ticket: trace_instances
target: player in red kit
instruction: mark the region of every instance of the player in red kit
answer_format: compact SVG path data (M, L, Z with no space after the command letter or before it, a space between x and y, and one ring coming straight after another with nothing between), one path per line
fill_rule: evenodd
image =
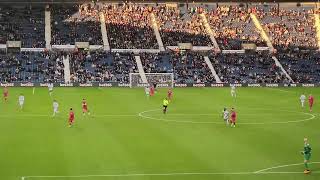
M87 104L86 99L83 99L82 104L82 108L83 114L84 116L87 112L88 115L90 115L90 113L88 109L88 105Z
M150 88L150 96L154 96L155 90L154 86L151 85Z
M312 111L312 110L314 102L314 97L310 94L308 99L309 101L309 107L311 113Z
M69 127L73 127L71 126L73 125L75 116L72 108L70 108L69 117L68 124L69 122Z
M167 97L170 102L172 100L173 92L171 87L168 91Z
M7 87L8 86L5 86L3 92L4 101L7 102L9 93L9 91Z
M231 127L235 127L236 123L237 114L236 113L233 107L231 110L230 123L231 121Z

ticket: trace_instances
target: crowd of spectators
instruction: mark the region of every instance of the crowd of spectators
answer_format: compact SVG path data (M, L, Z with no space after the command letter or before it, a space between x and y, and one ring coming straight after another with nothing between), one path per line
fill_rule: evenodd
M179 7L169 7L165 5L162 5L154 8L153 12L155 13L159 27L159 29L163 42L165 46L176 46L180 43L192 43L193 46L211 46L211 41L206 31L205 27L201 18L199 14L202 10L201 8L189 8L186 12L182 11Z
M295 51L289 50L291 51L277 53L277 56L280 62L292 79L295 83L319 83L320 81L320 53L318 52L311 52L313 53L307 52Z
M204 13L219 45L223 49L234 50L241 49L241 43L253 43L259 46L266 46L252 20L249 13L254 13L260 21L264 29L270 37L273 44L278 51L274 54L295 82L320 82L320 67L319 53L314 51L319 48L317 44L314 14L316 10L306 7L282 7L271 5L225 5L221 6L217 5L213 8L206 6L199 7L159 5L142 5L130 3L109 4L105 3L78 5L51 5L52 44L62 45L85 41L93 45L103 45L100 20L100 13L104 14L108 37L111 48L116 49L159 49L158 44L151 20L151 13L155 15L161 37L165 46L177 46L180 42L191 43L195 46L212 46L211 42L200 14ZM278 83L287 82L288 80L269 54L262 52L245 54L225 54L211 55L210 58L221 80L227 83ZM79 51L70 54L71 78L73 82L101 81L127 83L129 79L129 73L138 72L133 54L127 53L95 52ZM63 54L56 52L36 52L6 53L0 52L0 81L33 81L37 82L46 81L63 81L64 72L62 58ZM6 44L7 40L22 41L22 47L45 48L45 15L43 6L1 6L0 11L0 44ZM139 53L145 73L174 73L175 81L179 83L210 83L216 81L204 60L203 54L192 52L162 52L160 53Z
M70 60L71 78L72 82L79 82L83 83L88 82L114 82L129 83L129 73L137 73L138 69L133 54L125 53L114 53L92 52L83 52L72 53ZM216 82L210 70L204 60L203 55L191 52L184 53L186 54L166 53L161 53L157 54L145 53L139 54L145 73L174 73L175 82L180 83L209 83Z
M107 30L109 41L111 48L122 49L157 49L158 45L156 37L153 29L151 24L150 15L151 10L152 12L152 7L145 6L133 4L120 4L114 5L106 4L103 6L103 10L105 17Z
M64 82L64 76L63 53L59 52L30 52L12 53L0 52L0 82ZM268 53L259 52L250 54L211 54L209 57L220 79L225 83L288 83L289 81ZM78 51L71 54L70 59L71 81L84 83L87 82L114 82L129 83L129 73L137 73L138 69L132 53L115 53ZM146 53L140 54L141 60L145 73L174 73L174 78L176 83L212 83L216 82L209 68L204 60L204 55L192 52L185 52L181 53L162 53L154 54ZM278 53L277 57L284 68L296 83L315 83L320 82L320 52L311 54L306 52L294 51Z
M83 83L90 82L112 82L129 83L129 73L133 73L137 72L137 68L136 64L134 60L134 56L130 53L112 53L98 52L100 51L93 52L79 51L71 54L70 59L71 81L74 82L79 82Z
M208 66L204 60L204 56L198 53L192 52L186 52L182 53L175 53L171 54L173 65L174 78L176 83L214 83L215 79L213 75Z
M45 30L44 11L44 7L40 6L40 7L32 6L17 6L16 7L10 6L0 6L0 44L6 44L7 41L21 41L22 47L29 48L41 48L45 47Z
M266 32L270 35L272 42L277 49L281 50L286 49L290 49L311 50L317 48L316 29L315 30L314 10L311 8L305 8L301 7L291 8L280 8L273 6L269 7L264 9L266 10L258 9L258 16L261 20L262 25Z
M98 7L96 7L90 4L86 4L78 6L80 5L66 6L56 5L51 8L52 17L51 21L52 27L52 39L51 44L58 45L75 44L75 42L89 42L90 45L101 45L103 44L100 24L99 11Z
M281 83L288 82L286 77L278 66L276 66L275 62L269 54L262 52L257 53L237 54L227 54L211 55L210 58L215 69L222 82L227 83Z
M64 79L64 66L62 60L62 54L57 52L50 52L52 53L44 52L24 52L11 54L11 53L7 54L6 52L1 52L0 57L0 82L58 82L62 82Z
M145 73L171 73L173 70L172 64L171 57L169 53L143 53L138 55L140 55L140 57L141 61L144 68Z
M241 43L253 43L259 46L266 46L266 43L262 39L252 20L251 21L250 13L254 11L254 8L249 8L242 6L219 6L207 12L207 18L210 25L212 29L215 33L215 37L221 49L236 50L241 49Z

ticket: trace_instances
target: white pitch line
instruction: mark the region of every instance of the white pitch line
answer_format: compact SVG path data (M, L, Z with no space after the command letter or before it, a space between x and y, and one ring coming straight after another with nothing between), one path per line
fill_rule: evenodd
M141 112L137 114L108 114L102 115L104 114L98 115L100 114L96 115L94 114L90 116L95 117L140 117L153 120L159 121L170 122L182 123L201 124L225 124L224 122L220 121L215 121L217 122L211 121L204 121L200 122L196 121L180 120L173 120L158 118L153 117L144 115L145 113L155 111L159 111L159 109L153 109L155 110L150 110ZM315 118L316 116L312 114L303 112L297 112L300 113L305 114L310 116L309 118L293 121L273 122L241 122L237 124L254 125L273 124L282 124L295 123L309 121ZM0 115L0 117L51 117L51 115L39 114L23 114L19 115ZM170 115L175 116L179 116L186 115L184 116L193 115L210 115L214 116L219 114L171 114Z
M252 174L303 174L303 172L301 171L295 171L289 172L291 171L284 172L280 171L278 172L274 171L276 172L268 172L254 173ZM320 171L311 171L311 175L312 173L315 174L319 174L320 172Z
M295 163L297 164L293 164L281 165L272 167L259 170L254 172L255 173L267 173L264 171L273 170L271 169L276 169L286 167L295 166L299 165L303 165L305 163ZM308 164L319 164L320 162L311 162Z
M35 93L35 87L33 87L33 96Z
M147 176L179 176L198 175L255 175L274 174L303 174L303 172L291 171L293 172L287 171L280 171L278 172L262 172L258 173L252 172L201 172L196 172L168 173L146 173L126 174L110 174L102 175L85 175L65 176L25 176L21 177L21 180L29 179L42 178L81 178L100 177L128 177ZM320 173L320 171L315 171L311 173Z
M149 110L141 112L137 115L143 118L159 121L170 122L182 123L199 124L226 124L222 121L220 122L208 121L195 121L177 120L170 120L161 118L157 118L149 116L143 115L144 114L148 112L159 111L161 110L159 109L152 109L154 110ZM300 120L292 121L274 122L255 122L249 123L251 122L246 123L246 122L241 123L241 122L237 124L254 125L272 124L282 124L295 123L309 121L315 118L316 116L312 114L303 112L297 112L300 113L305 114L310 116L312 117L308 117L310 118Z
M0 117L52 117L52 115L38 114L25 114L21 115L0 115ZM93 117L136 117L138 116L134 114L128 115L130 114L126 115L122 115L112 114L107 114L105 115L90 115Z
M168 116L194 116L192 115L199 116L213 116L220 115L221 117L221 113L217 114L219 113L205 114L195 114L197 113L191 114L188 113L184 114L174 113L172 114L168 114ZM257 115L257 113L241 113L241 115Z
M296 93L293 91L289 91L281 89L273 88L269 88L267 87L266 89L279 91L287 93Z
M137 117L137 115L135 114L126 114L128 115L123 114L119 115L113 114L109 114L105 115L91 115L94 117L110 117L108 116L113 117Z
M24 178L70 178L89 177L125 177L142 176L173 176L192 175L232 175L251 174L255 174L251 172L239 172L221 173L216 173L206 172L202 173L192 172L186 172L184 173L144 173L126 174L115 174L97 175L85 175L67 176L24 176Z
M116 174L96 175L85 175L65 176L23 176L22 175L21 180L36 178L78 178L97 177L124 177L145 176L176 176L197 175L253 175L274 174L301 174L304 172L292 171L269 171L267 170L277 169L285 167L295 166L299 165L303 165L303 163L296 163L294 164L289 164L271 167L252 172L191 172L171 173L148 173L120 174ZM309 164L316 164L320 163L320 162L312 162ZM312 173L320 173L320 171L312 171Z

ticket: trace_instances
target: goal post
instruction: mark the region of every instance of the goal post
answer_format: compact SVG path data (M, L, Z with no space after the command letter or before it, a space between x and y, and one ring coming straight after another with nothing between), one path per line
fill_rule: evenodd
M143 82L142 77L141 79L140 73L130 73L129 76L130 86L131 88L136 87L148 87L151 85L155 85L158 87L164 87L173 88L174 81L174 77L173 73L145 73L145 75L147 79L147 83Z

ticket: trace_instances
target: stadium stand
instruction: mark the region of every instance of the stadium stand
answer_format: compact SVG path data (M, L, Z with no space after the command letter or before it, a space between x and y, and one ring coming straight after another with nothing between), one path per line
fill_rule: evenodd
M311 52L291 51L287 51L289 52L284 52L277 54L278 58L286 70L292 78L296 83L319 83L320 81L320 53L318 52Z
M103 6L103 11L105 15L107 31L108 35L109 41L111 48L122 49L154 49L158 48L157 41L153 29L152 29L149 15L150 8L148 7L131 4L111 5L107 4Z
M200 54L192 52L186 52L188 53L176 54L172 54L172 58L174 70L174 74L175 80L178 83L211 83L215 82L215 80L209 68L205 62L204 57Z
M209 23L211 27L216 34L216 38L220 46L224 49L241 49L241 43L254 43L258 46L266 46L265 41L264 43L259 34L255 28L253 23L250 17L250 13L255 11L255 8L250 8L235 6L221 6L210 10L207 15Z
M48 53L42 52L24 52L12 54L8 54L4 52L1 52L0 57L1 61L0 62L0 75L1 73L0 80L2 82L50 82L63 82L64 74L62 59L63 54L55 52Z
M45 46L44 33L45 35L44 26L45 28L44 21L44 7L22 6L15 7L11 6L2 6L0 9L1 13L0 14L0 44L6 44L6 41L22 41L22 47L31 48L42 48Z
M169 53L152 53L154 54L148 53L141 53L140 56L144 69L145 73L172 73L173 71L172 61L171 57Z
M205 28L202 23L199 13L201 9L190 8L185 12L179 8L173 7L160 6L156 8L155 7L154 11L158 19L158 23L160 27L160 33L162 37L165 46L177 46L179 41L180 42L186 43L190 42L195 46L211 46L211 42L209 37L206 33Z
M71 70L72 82L79 82L83 83L90 82L114 82L129 83L129 73L137 72L137 67L134 60L132 53L112 53L96 52L92 53L86 52L76 52L71 55Z
M210 57L214 65L215 69L221 80L225 83L281 83L288 82L284 75L274 62L274 61L268 53L255 53L253 54L234 54L216 55L218 56L212 55Z
M312 7L285 7L275 4L219 5L215 4L186 6L186 5L171 6L162 4L144 4L122 3L115 4L103 3L96 4L68 5L53 5L49 8L51 12L52 45L73 45L77 42L87 42L91 45L98 45L103 46L99 13L104 13L107 33L111 51L87 49L77 49L67 52L63 49L55 50L45 50L45 37L44 6L1 6L0 21L0 42L2 50L0 54L0 82L64 82L64 66L62 62L62 56L70 54L70 69L72 82L118 82L127 83L129 79L129 73L139 72L133 55L140 55L143 68L145 73L174 73L176 83L217 83L204 59L204 54L208 55L218 75L224 83L288 83L289 79L285 75L284 70L296 83L318 83L320 79L319 68L319 55L317 43L314 13L320 13ZM275 47L276 52L262 51L249 52L241 51L243 43L252 43L260 47L268 46L261 37L250 17L250 13L255 14ZM28 52L24 50L17 53L5 51L5 45L9 40L22 41L22 48L44 48L36 52ZM213 45L203 24L202 13L205 15L221 50L233 50L237 53L214 52ZM210 48L205 52L189 50L182 52L181 49L169 50L167 46L177 46L181 42L190 43L194 46L204 46ZM155 16L160 34L166 50L161 52L149 17L152 12ZM285 69L280 69L272 56L276 57ZM137 51L142 49L155 50L152 52Z
M52 44L58 45L69 44L75 44L75 42L88 42L93 45L102 45L102 38L99 19L98 10L88 5L76 6L78 5L71 6L67 6L55 5L52 9Z
M262 9L258 10L262 25L264 26L264 28L269 34L272 39L272 43L280 50L289 48L293 49L297 48L306 50L317 49L316 37L316 33L314 25L314 10L311 8L301 8L297 7L293 8L280 8L278 9L275 5L270 7L265 7Z

